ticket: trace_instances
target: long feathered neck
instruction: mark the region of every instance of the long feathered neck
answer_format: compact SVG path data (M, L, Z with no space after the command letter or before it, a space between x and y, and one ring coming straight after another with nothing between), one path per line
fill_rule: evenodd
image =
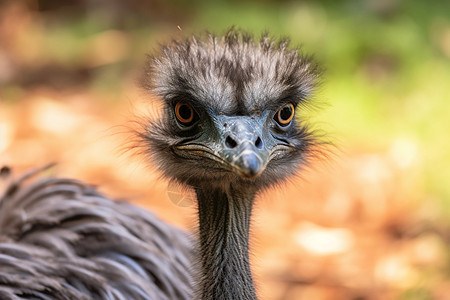
M200 260L201 266L198 290L201 300L231 300L246 300L257 299L250 270L249 257L249 235L250 219L255 192L249 192L244 189L231 188L226 191L219 189L214 190L209 187L209 189L197 189L200 239Z

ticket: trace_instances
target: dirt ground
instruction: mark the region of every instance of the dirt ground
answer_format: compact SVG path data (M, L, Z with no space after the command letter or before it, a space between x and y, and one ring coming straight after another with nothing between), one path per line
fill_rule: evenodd
M414 196L421 183L414 178L414 146L400 140L389 149L374 151L343 145L333 150L329 158L318 159L302 171L300 176L281 186L263 193L258 197L252 228L252 264L260 297L265 299L399 299L450 299L450 284L447 277L449 263L446 232L430 221L436 208L431 204L420 204ZM62 92L50 89L36 89L28 92L17 102L0 102L0 165L7 165L13 168L15 177L23 172L51 162L57 162L57 166L51 171L52 175L78 178L98 186L100 190L113 197L127 200L154 211L164 219L190 231L195 225L195 206L177 203L179 197L190 194L187 190L177 188L161 178L145 157L136 154L133 148L131 129L136 125L131 121L136 117L144 118L157 116L158 105L151 104L147 96L131 87L123 92L123 101L112 102L82 91ZM168 197L168 191L177 197Z

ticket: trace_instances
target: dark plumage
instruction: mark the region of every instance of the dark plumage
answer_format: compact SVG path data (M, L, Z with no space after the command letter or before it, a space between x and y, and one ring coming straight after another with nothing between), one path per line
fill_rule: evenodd
M190 272L191 241L186 233L162 221L150 213L126 203L113 201L103 196L92 187L76 180L66 179L43 179L24 185L25 177L11 184L0 201L0 299L179 299L191 299L192 282Z
M71 299L257 299L249 264L249 236L250 220L254 199L258 192L296 173L314 149L316 142L308 128L294 117L294 111L308 101L318 76L316 64L290 47L287 40L276 42L265 34L258 42L248 35L232 30L222 37L210 35L173 42L161 48L161 54L149 57L143 81L144 88L160 97L164 106L162 117L145 125L139 135L143 152L156 162L165 176L193 188L197 196L199 236L195 246L184 232L162 222L153 215L130 205L109 200L87 185L74 180L60 179L47 179L27 185L17 181L7 190L0 203L0 298Z

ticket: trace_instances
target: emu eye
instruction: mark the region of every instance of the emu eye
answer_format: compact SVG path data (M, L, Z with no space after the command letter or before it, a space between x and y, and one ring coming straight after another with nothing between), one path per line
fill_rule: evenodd
M287 103L289 104L286 104L278 110L279 111L275 114L274 119L280 126L284 127L288 125L289 125L293 118L294 114L294 105L291 103Z
M195 123L198 119L198 117L195 111L192 106L188 103L181 101L176 103L174 108L175 114L176 117L179 123L185 126L189 126Z

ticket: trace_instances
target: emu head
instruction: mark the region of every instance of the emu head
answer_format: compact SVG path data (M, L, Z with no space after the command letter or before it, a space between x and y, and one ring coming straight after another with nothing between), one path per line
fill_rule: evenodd
M163 118L149 123L142 136L149 146L153 159L166 176L191 186L227 186L235 184L247 185L259 189L275 183L295 173L314 143L311 132L295 116L295 111L308 101L318 76L317 67L309 58L301 55L297 49L291 49L287 40L275 41L266 34L257 42L249 35L232 30L222 37L208 35L202 38L194 37L180 41L175 41L164 47L159 55L149 57L144 78L144 87L159 97L164 103Z

